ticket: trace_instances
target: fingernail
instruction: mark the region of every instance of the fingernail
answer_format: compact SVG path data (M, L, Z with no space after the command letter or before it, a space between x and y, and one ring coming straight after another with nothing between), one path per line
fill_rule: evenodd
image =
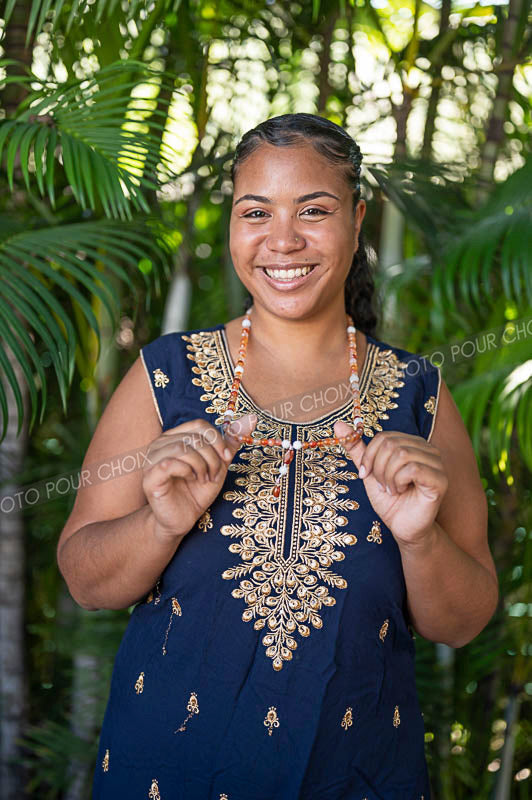
M383 491L384 489L384 488L377 480L377 484L380 490Z
M392 494L391 490L389 486L386 486L386 492L390 495Z
M359 475L362 479L363 478L366 476L366 467L363 465L361 465L359 469Z
M229 449L227 448L225 448L223 452L224 458L228 460L229 459L231 458L231 453Z

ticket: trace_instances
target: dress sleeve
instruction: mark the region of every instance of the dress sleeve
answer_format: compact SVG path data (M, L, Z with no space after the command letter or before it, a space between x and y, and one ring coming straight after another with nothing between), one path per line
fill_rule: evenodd
M432 365L426 359L422 359L424 369L421 372L421 376L417 407L418 419L418 426L421 436L430 442L434 427L438 406L441 384L441 368Z
M163 430L170 413L171 398L176 380L175 368L173 364L174 360L172 356L175 334L165 334L150 342L140 349L140 355L146 374L155 408Z

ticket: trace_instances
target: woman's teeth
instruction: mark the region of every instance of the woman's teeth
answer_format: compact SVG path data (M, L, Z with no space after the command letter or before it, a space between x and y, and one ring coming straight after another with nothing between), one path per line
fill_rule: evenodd
M265 272L269 277L282 280L290 280L294 278L306 275L313 269L314 265L308 267L284 269L280 270L276 269L269 269L265 268Z

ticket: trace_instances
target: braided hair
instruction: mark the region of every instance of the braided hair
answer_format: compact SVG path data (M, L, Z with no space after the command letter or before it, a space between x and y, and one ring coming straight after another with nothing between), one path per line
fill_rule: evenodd
M277 146L295 146L306 140L310 142L318 152L331 162L342 166L353 193L353 212L355 212L361 196L360 180L362 156L359 146L343 128L321 116L307 113L291 113L277 116L266 120L244 134L236 148L231 168L231 177L234 184L238 167L264 142ZM368 335L375 336L378 320L375 304L375 286L364 235L360 231L358 243L346 281L344 291L346 312L352 317L356 327ZM252 297L248 295L245 302L246 309L252 305Z

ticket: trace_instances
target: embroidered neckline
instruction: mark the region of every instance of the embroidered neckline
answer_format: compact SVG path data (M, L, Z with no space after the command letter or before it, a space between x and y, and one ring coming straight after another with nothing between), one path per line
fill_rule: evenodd
M353 403L353 397L349 389L349 398L340 406L314 419L305 421L287 420L281 418L258 406L241 383L239 391L246 402L259 416L272 422L302 428L309 427L326 422L331 417L346 414ZM379 348L375 340L366 334L367 341L366 352L360 380L360 403L365 399L370 378L377 360L377 356ZM229 347L224 323L217 325L222 345L221 349L227 370L230 377L230 385L234 376L234 366Z

